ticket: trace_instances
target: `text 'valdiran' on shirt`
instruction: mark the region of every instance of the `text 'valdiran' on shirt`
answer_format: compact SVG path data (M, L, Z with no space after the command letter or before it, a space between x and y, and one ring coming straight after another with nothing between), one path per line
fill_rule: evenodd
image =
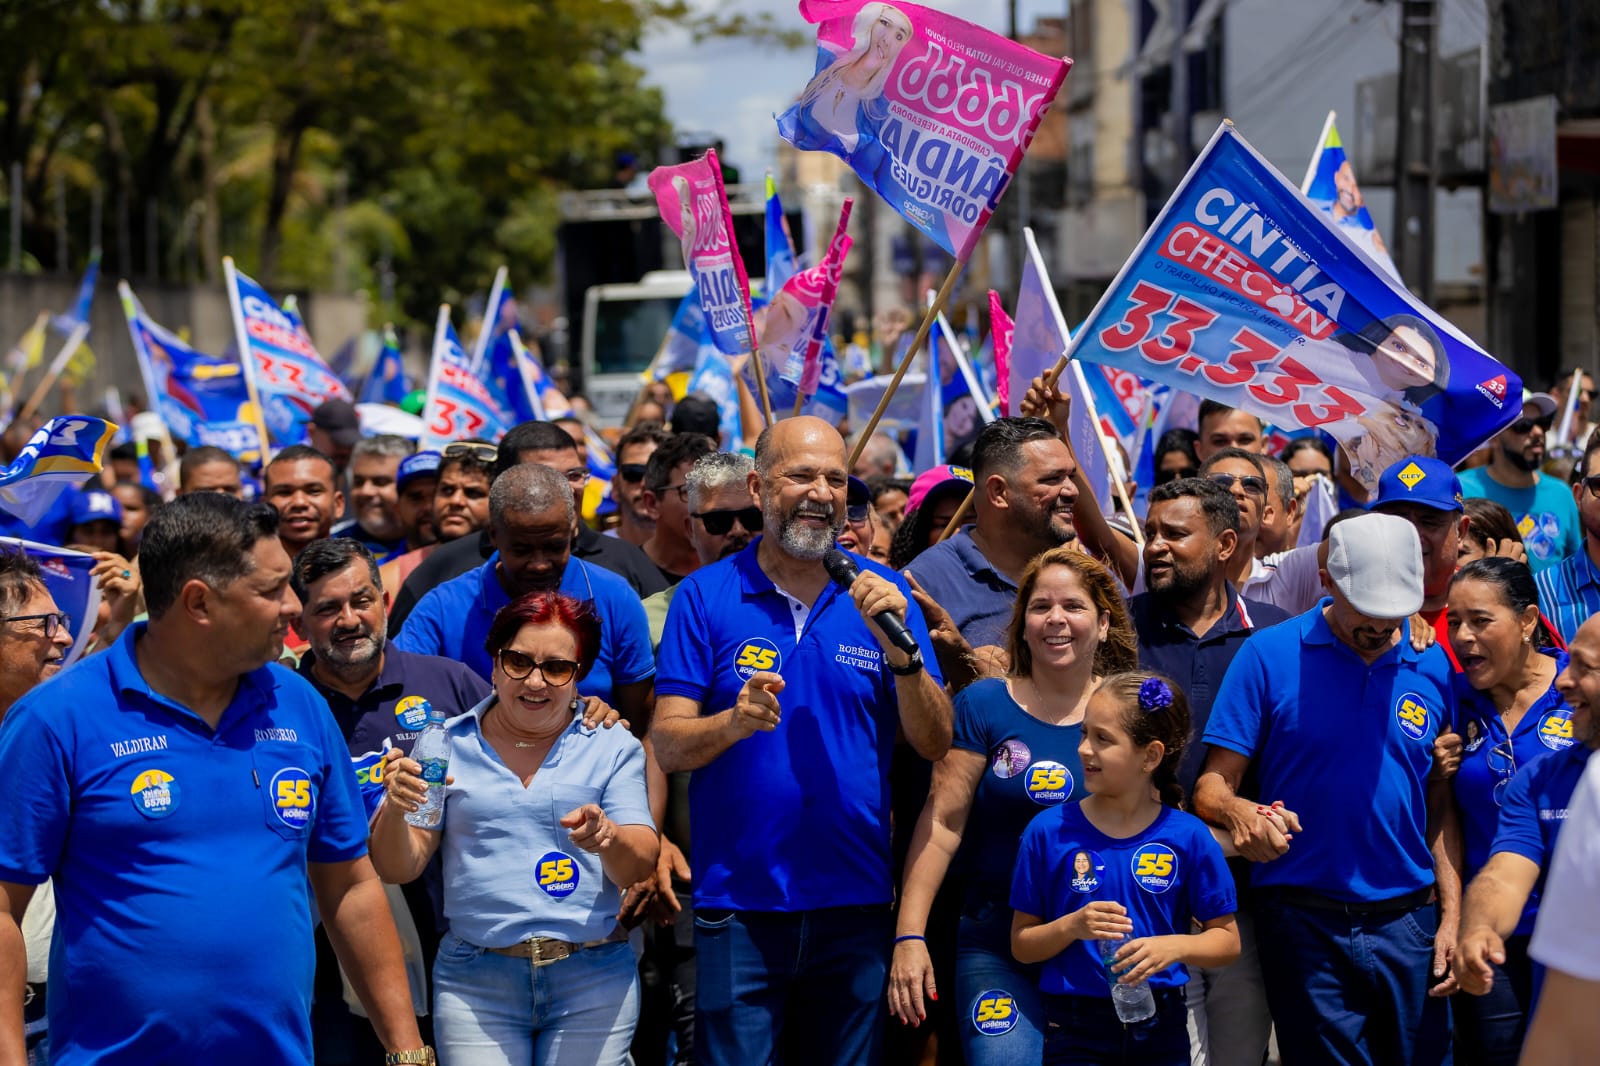
M0 794L0 880L33 885L53 876L57 913L47 989L53 1062L310 1062L309 1018L314 955L307 864L345 862L365 854L367 829L344 741L320 696L293 672L273 664L244 675L215 732L192 711L150 690L135 664L133 648L146 627L140 622L112 646L33 690L15 705L0 728L0 761L17 771L12 785Z
M682 582L671 606L659 652L656 694L696 700L703 716L731 709L746 680L757 670L773 671L785 678L779 726L740 740L690 778L690 807L696 907L779 912L886 903L892 899L888 770L899 723L894 681L877 643L847 592L829 583L808 610L775 587L757 562L759 539L733 558L700 569ZM899 575L863 557L851 555L858 566L896 583L911 605L906 624L923 650L928 672L942 684L922 615Z
M1248 756L1260 783L1259 801L1282 801L1306 826L1283 857L1251 866L1251 887L1293 886L1350 902L1390 899L1434 884L1433 865L1426 838L1426 790L1434 739L1455 718L1449 660L1437 645L1420 654L1411 646L1409 621L1402 626L1398 643L1370 666L1332 633L1322 612L1332 599L1325 599L1314 609L1251 637L1233 660L1216 698L1203 742Z
M417 603L392 645L403 651L440 656L462 662L488 681L493 667L484 643L495 614L511 600L495 572L500 558L496 553L483 565L429 590ZM574 557L568 559L557 592L594 604L601 626L601 641L592 669L578 684L578 693L612 701L614 687L650 679L655 669L651 653L647 619L640 598L623 578Z
M983 756L986 764L975 793L954 866L955 875L965 878L968 902L1007 905L1018 847L1024 830L1041 811L1085 796L1081 763L1077 749L1082 736L1081 723L1054 725L1033 717L1015 701L1004 678L988 678L971 684L954 699L953 747Z
M1010 895L1012 909L1051 922L1095 901L1118 902L1128 911L1133 938L1190 933L1192 921L1208 922L1236 912L1236 889L1220 847L1204 824L1192 815L1166 806L1147 829L1129 838L1112 838L1102 833L1085 817L1078 802L1051 809L1032 820L1023 836ZM1043 964L1040 987L1046 993L1110 998L1107 972L1094 941L1077 940ZM1167 988L1184 985L1189 977L1183 964L1175 964L1149 977L1152 987Z

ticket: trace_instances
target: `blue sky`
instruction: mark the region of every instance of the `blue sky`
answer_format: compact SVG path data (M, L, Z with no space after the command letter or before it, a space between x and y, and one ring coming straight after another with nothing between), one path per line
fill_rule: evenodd
M777 140L773 114L782 110L806 83L813 70L812 52L756 47L745 41L721 40L695 44L685 32L652 32L640 57L651 83L665 90L668 117L680 131L717 133L727 144L726 158L743 170L749 181L774 164ZM690 0L698 10L757 15L767 12L782 23L804 27L795 0ZM924 6L941 8L998 32L1006 32L1007 0L920 0ZM1065 14L1068 0L1018 0L1019 20L1024 29L1040 14Z

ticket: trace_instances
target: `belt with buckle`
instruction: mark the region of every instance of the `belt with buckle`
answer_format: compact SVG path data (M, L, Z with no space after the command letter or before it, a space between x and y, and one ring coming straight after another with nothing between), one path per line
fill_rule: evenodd
M1314 909L1340 912L1354 916L1393 914L1415 910L1431 902L1434 897L1434 886L1431 885L1400 896L1381 900L1359 901L1343 901L1305 889L1285 886L1259 889L1262 895L1285 904Z
M484 950L509 957L529 959L535 967L545 966L568 958L577 952L627 940L627 933L619 927L605 938L582 943L576 943L548 937L532 937L507 947L491 947Z

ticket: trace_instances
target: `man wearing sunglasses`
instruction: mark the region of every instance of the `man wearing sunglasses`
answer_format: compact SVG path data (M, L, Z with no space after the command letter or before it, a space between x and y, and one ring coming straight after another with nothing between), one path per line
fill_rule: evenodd
M1269 484L1265 465L1258 454L1236 448L1224 448L1213 453L1202 465L1201 476L1229 490L1238 506L1240 519L1237 550L1224 564L1227 580L1241 595L1276 606L1293 615L1311 609L1322 597L1316 546L1300 547L1261 558L1255 552L1268 502Z
M387 1053L424 1057L393 919L366 852L367 826L345 745L321 698L302 679L272 662L299 604L290 587L291 562L276 536L277 512L214 492L183 496L156 512L143 533L140 560L149 620L130 627L116 643L16 702L0 734L0 758L20 776L0 798L0 946L0 1004L5 1061L22 1062L22 943L12 924L41 881L53 877L58 911L48 1005L52 1056L58 1061L99 1061L110 1047L119 1061L154 1062L173 1057L175 1041L186 1061L312 1061L313 902ZM175 962L150 980L152 953ZM241 954L242 941L261 948Z
M843 525L848 478L844 441L822 419L795 416L763 431L748 484L762 511L763 536L741 552L685 578L672 603L660 649L660 693L654 731L663 770L693 772L689 786L690 818L700 875L695 884L697 980L695 1057L709 1066L771 1061L782 1047L795 1062L869 1062L878 1060L892 935L888 765L899 732L925 760L941 759L950 744L952 711L935 662L921 659L930 643L920 610L912 609L904 579L867 561L847 592L832 583L822 562ZM884 610L902 617L923 652L913 657L893 644L871 618Z
M1491 458L1488 466L1461 472L1460 479L1465 496L1485 498L1504 505L1517 522L1526 549L1528 566L1536 575L1578 551L1582 547L1581 527L1576 504L1570 491L1557 480L1540 472L1546 455L1546 437L1557 411L1556 401L1546 393L1526 393L1519 418L1499 434L1490 445Z
M690 508L687 501L687 474L698 459L717 450L716 445L710 438L694 433L673 434L654 451L646 465L645 483L640 504L652 520L654 528L642 548L670 587L701 565L691 538Z
M671 436L657 423L645 423L636 426L623 435L617 444L617 467L612 482L612 497L617 506L619 523L605 534L640 547L648 540L656 524L641 502L646 486L647 463L651 456Z

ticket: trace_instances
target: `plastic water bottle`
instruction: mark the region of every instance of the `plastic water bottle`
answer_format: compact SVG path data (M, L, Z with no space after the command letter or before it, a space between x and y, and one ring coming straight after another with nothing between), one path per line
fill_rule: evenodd
M1111 997L1119 1020L1126 1024L1141 1022L1154 1016L1156 1009L1154 998L1147 981L1143 979L1132 985L1120 983L1118 974L1112 969L1117 952L1134 938L1129 934L1117 939L1096 941L1106 970L1111 990Z
M426 723L414 745L411 757L421 765L423 782L427 785L427 793L423 802L415 812L406 813L407 824L423 828L436 828L442 820L446 777L450 760L450 738L444 727L445 716L443 712L432 707L431 703L423 701L422 708L426 715Z

